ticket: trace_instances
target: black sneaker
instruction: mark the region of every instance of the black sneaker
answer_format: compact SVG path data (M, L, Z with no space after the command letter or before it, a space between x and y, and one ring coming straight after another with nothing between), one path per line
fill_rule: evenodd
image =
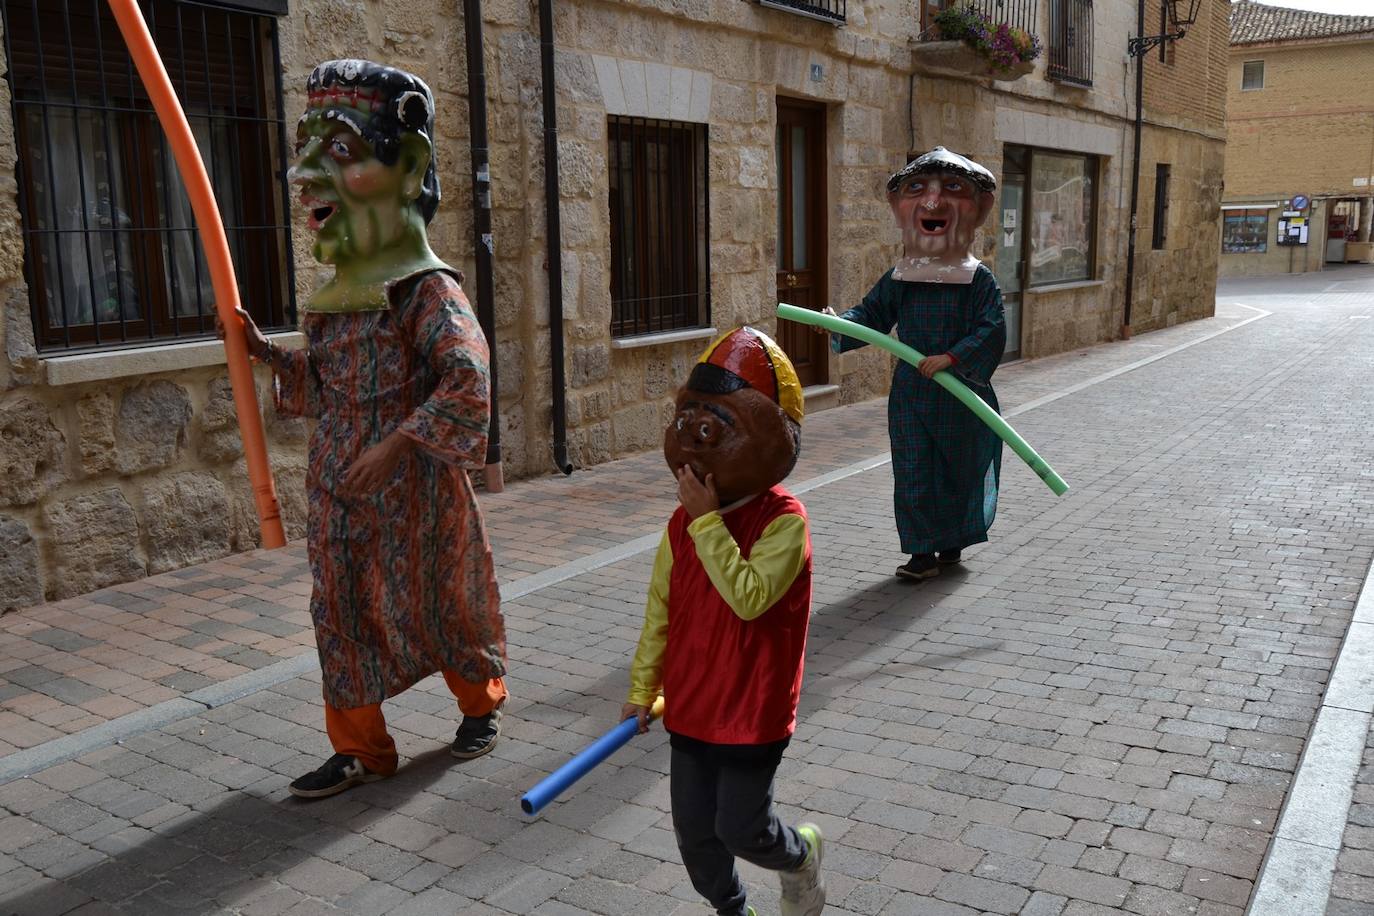
M952 565L961 563L961 550L959 549L938 552L937 561L940 565Z
M914 554L908 562L896 570L896 575L902 578L919 581L939 575L938 563L934 554Z
M386 778L380 774L370 772L356 757L336 753L317 769L298 778L290 784L289 790L293 795L303 798L322 798L340 793L356 785Z
M476 717L465 716L459 726L450 750L451 756L461 759L472 759L489 753L494 747L501 730L500 724L506 699L504 697L488 715Z

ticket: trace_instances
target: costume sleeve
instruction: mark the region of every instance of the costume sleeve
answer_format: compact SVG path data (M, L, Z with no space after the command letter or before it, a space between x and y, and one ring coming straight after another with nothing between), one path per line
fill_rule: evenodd
M954 357L962 375L986 386L1002 357L1006 341L1005 317L1000 290L991 271L982 266L975 277L971 291L971 331L950 348L949 353Z
M801 515L785 514L770 522L752 549L748 561L743 558L737 544L718 513L712 511L694 520L687 529L694 541L697 555L713 585L739 618L748 621L759 617L774 605L790 588L806 562L807 522Z
M885 334L890 333L896 322L896 311L891 297L887 295L888 279L886 274L872 288L859 305L844 312L840 317L879 331ZM865 342L844 335L831 333L831 347L834 352L840 353L867 346Z
M411 330L413 345L441 379L433 392L399 427L402 433L419 443L428 453L445 462L478 468L485 463L490 411L490 398L487 343L461 287L444 277L424 280L412 303Z
M631 666L628 703L650 707L662 692L662 664L667 642L669 585L673 559L671 546L666 530L657 551L650 583L644 621L638 647Z
M309 357L308 349L292 350L274 348L270 364L273 374L273 399L275 408L282 416L318 418L319 414L320 383Z

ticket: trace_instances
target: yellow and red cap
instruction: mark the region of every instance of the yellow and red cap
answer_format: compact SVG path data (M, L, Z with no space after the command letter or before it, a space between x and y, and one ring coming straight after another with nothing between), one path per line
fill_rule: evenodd
M801 424L804 413L804 398L801 385L794 367L780 346L766 334L752 327L744 326L726 333L712 343L702 354L687 383L687 389L722 394L746 387L759 391L777 403L788 417Z

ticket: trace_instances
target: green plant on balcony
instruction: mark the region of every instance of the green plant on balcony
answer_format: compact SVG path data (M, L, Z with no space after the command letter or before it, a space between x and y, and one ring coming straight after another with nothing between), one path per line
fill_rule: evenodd
M993 72L1004 74L1027 69L1027 65L1041 55L1042 47L1037 37L1005 23L996 23L988 16L972 6L952 6L941 11L934 17L933 24L940 40L963 42L985 59Z

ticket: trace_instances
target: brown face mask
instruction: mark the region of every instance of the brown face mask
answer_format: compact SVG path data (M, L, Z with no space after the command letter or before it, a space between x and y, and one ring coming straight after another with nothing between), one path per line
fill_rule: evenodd
M676 397L676 415L665 430L664 452L668 465L674 473L686 465L703 483L709 473L713 476L720 504L724 506L768 489L783 480L795 465L799 451L799 429L773 400L755 389L743 388L725 395L691 390L684 387Z

